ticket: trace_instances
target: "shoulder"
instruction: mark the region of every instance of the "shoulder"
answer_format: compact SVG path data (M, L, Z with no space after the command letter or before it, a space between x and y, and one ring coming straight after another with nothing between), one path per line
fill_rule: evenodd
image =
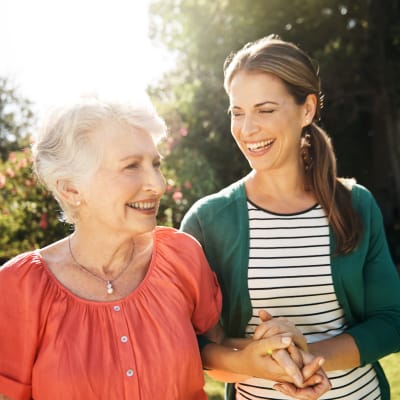
M18 255L7 262L0 268L0 289L1 297L0 301L1 307L8 306L12 309L19 308L23 309L33 307L40 302L42 298L48 291L49 276L44 267L43 261L38 251L33 251Z
M215 193L204 197L195 202L189 210L187 215L196 214L200 215L206 219L213 219L215 215L216 215L235 206L242 201L246 201L246 197L244 185L244 180L240 180Z
M0 267L0 272L1 276L5 276L9 275L12 276L25 275L29 271L33 270L38 267L41 263L40 257L36 251L31 251L29 252L23 253L16 256L8 261Z
M376 201L373 195L370 190L368 190L365 186L358 184L354 184L351 189L351 195L353 207L362 215L373 213L380 213L380 211Z
M340 178L339 180L343 187L349 191L351 196L353 207L360 211L372 205L370 204L375 204L375 200L371 192L364 186L360 184L356 183L356 180L352 178Z
M154 240L157 246L166 249L168 249L173 252L177 252L182 253L197 248L201 250L201 246L197 239L189 234L170 227L157 226L154 232Z
M179 231L174 228L162 227L157 227L155 231L154 241L155 245L155 257L158 267L166 270L173 271L174 276L186 277L185 280L189 277L197 279L205 270L209 268L203 249L198 240L191 235L185 232Z
M22 297L22 293L31 292L39 292L41 287L47 284L49 277L45 270L43 261L38 251L31 251L19 255L11 259L0 267L0 293L12 293L17 289Z
M353 180L350 186L345 186L350 190L351 194L351 202L354 209L362 220L364 228L368 230L369 228L378 229L382 222L382 213L378 204L375 198L369 189L362 185L357 183Z

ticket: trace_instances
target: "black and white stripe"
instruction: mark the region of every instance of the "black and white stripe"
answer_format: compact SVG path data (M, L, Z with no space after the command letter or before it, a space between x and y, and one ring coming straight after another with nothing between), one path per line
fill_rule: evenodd
M259 208L248 201L250 229L250 244L248 278L248 284L253 313L246 330L246 335L251 336L259 324L258 311L264 309L273 315L286 317L296 324L310 342L319 341L340 334L346 327L344 313L337 300L332 281L330 259L330 241L328 221L322 208L318 206L297 214L275 214ZM371 365L356 369L329 373L333 388L320 399L373 400L380 399L380 392L375 371ZM256 400L263 399L286 399L288 398L271 388L275 382L253 378L236 385L238 399Z

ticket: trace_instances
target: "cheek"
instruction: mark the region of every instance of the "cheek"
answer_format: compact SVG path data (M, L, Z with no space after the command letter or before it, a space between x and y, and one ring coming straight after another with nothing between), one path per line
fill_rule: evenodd
M166 180L165 176L161 173L160 174L160 188L161 188L160 190L161 194L164 194L166 190Z
M241 124L237 121L232 121L231 124L231 133L235 140L237 140L240 136L240 128Z

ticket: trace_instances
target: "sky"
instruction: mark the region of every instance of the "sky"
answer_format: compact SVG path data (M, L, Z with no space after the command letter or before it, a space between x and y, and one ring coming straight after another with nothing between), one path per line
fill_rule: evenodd
M173 65L173 60L166 50L150 41L148 37L148 0L0 0L0 76L7 77L16 88L19 94L31 100L38 115L53 106L67 102L82 95L94 94L127 100L136 98L145 92L146 86L159 80L164 72Z

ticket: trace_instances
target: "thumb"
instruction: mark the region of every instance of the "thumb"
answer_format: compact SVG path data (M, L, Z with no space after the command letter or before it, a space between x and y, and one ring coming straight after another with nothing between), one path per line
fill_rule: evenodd
M260 319L262 322L266 322L272 319L273 319L273 317L270 313L265 310L259 310L258 314Z
M303 359L303 360L305 364L302 371L303 373L304 380L308 379L319 371L325 360L321 356L313 357L306 353L307 354Z
M271 355L274 350L283 349L288 347L292 342L291 337L282 335L275 335L270 337L261 339L253 342L252 346L256 352L260 355Z

